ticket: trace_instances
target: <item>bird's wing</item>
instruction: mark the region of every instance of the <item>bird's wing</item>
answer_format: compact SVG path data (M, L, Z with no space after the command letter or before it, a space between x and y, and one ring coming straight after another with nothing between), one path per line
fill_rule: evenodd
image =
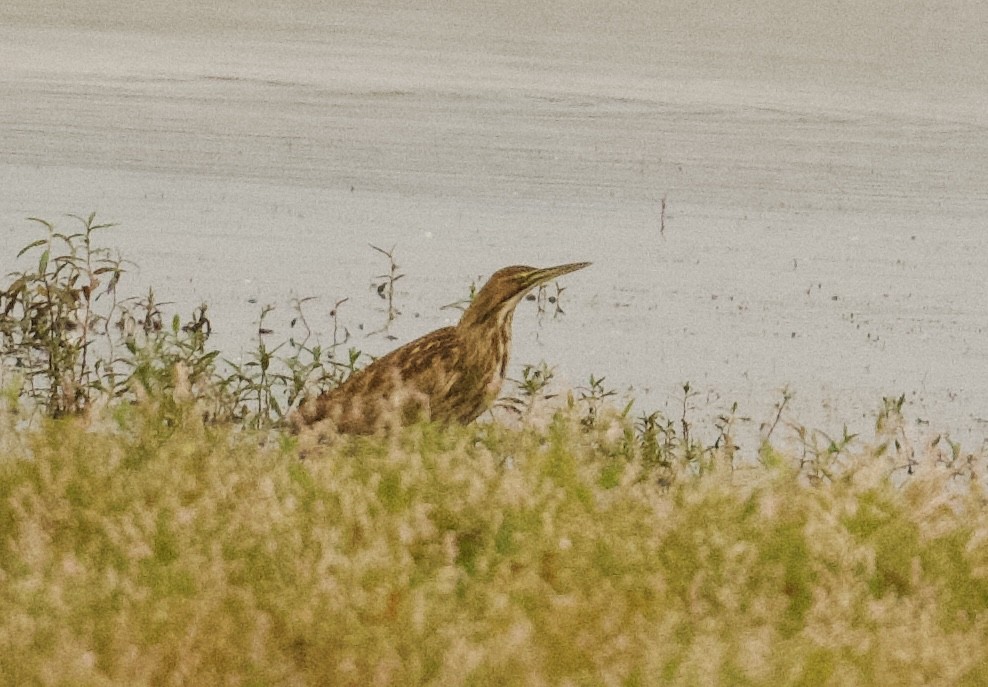
M460 351L456 332L451 326L433 332L398 348L351 375L346 381L306 404L301 410L308 424L329 417L341 431L359 433L374 431L384 414L397 412L407 421L418 415L432 416L431 400L444 398L461 377L458 361Z

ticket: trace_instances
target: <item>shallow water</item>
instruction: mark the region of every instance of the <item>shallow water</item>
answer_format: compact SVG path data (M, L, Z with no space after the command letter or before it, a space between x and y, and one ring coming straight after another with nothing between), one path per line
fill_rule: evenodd
M0 270L13 269L15 252L35 231L23 218L90 212L123 225L105 238L141 267L133 289L149 284L186 312L202 300L210 302L218 345L233 356L251 345L252 323L263 303L279 304L272 323L287 323L291 295L319 295L311 320L328 328L326 313L337 298L352 297L340 312L362 347L379 354L396 343L363 335L384 321L370 280L387 266L368 244L395 248L405 278L398 282L401 316L390 332L401 342L455 319L456 311L443 309L500 266L594 260L594 267L563 279L565 316L538 323L533 305L523 302L515 321L514 375L522 363L549 360L566 383L582 384L592 372L647 406L675 412L681 383L692 383L701 416L738 402L753 424L769 418L783 384L795 390L794 417L826 430L866 428L883 395L907 394L909 416L979 444L988 420L988 248L988 49L978 32L988 11L973 1L911 7L871 3L836 22L826 3L759 2L729 16L683 3L631 3L616 9L587 2L459 4L454 11L417 3L321 8L315 3L243 8L233 1L206 9L187 1L142 11L89 0L53 15L19 0L0 7Z

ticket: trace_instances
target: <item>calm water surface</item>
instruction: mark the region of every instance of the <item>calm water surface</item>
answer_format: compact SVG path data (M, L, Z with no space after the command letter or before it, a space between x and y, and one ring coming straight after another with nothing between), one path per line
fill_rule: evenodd
M287 323L291 296L319 295L310 318L328 328L327 312L336 298L352 297L341 312L360 346L375 354L456 318L450 304L500 266L593 260L594 267L563 279L565 317L540 320L525 302L516 318L515 364L550 360L566 384L583 384L592 372L647 407L675 411L680 384L692 383L700 417L738 402L753 423L769 418L783 384L795 389L794 418L825 429L866 428L883 395L907 394L909 415L980 444L988 413L988 83L988 50L978 32L988 12L975 2L897 10L871 5L835 24L825 3L756 2L736 16L680 7L683 3L630 3L617 12L592 3L466 3L451 11L414 4L322 9L306 3L245 9L232 2L207 9L186 1L147 11L113 11L92 0L52 15L19 0L0 9L0 269L13 270L15 250L35 235L24 217L96 212L122 225L105 240L140 265L133 290L149 285L186 312L202 300L210 302L219 345L233 357L249 346L260 304L278 304L272 324ZM403 272L394 341L363 335L383 322L371 279L387 267L368 244L394 248Z

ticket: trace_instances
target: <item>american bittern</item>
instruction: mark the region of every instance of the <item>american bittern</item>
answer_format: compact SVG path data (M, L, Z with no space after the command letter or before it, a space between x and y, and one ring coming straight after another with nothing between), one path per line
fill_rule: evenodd
M353 374L340 385L302 403L294 420L297 427L329 420L337 432L357 434L371 433L391 423L409 424L419 419L447 422L469 423L490 407L496 399L505 376L509 356L513 313L520 300L534 287L590 264L582 262L541 269L523 266L508 267L497 271L479 291L461 317L457 325L436 330L393 351Z

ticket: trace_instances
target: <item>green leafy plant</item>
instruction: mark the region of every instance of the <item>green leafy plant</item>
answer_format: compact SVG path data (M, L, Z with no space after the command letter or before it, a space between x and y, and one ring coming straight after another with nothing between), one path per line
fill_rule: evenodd
M514 394L501 398L498 402L498 406L506 409L523 419L529 417L538 404L549 401L557 396L557 394L548 392L548 388L555 375L554 370L543 360L537 365L527 364L522 367L522 378L518 380L510 380L514 386Z
M198 306L184 323L177 313L169 317L161 309L165 304L157 301L152 288L145 296L131 298L122 302L115 327L122 338L122 351L112 359L112 366L121 382L116 386L116 396L138 403L152 402L174 427L189 405L196 404L204 420L216 422L229 418L220 388L214 383L218 351L208 349L206 344L212 330L205 303Z
M605 377L597 377L591 374L587 386L576 388L579 394L578 403L582 409L581 414L581 424L588 429L595 427L598 421L600 413L607 399L616 395L615 391L604 386Z
M11 283L0 292L0 364L24 377L23 392L53 417L87 411L97 393L114 393L119 380L106 360L106 350L98 351L98 342L106 339L107 329L116 306L117 285L125 271L123 261L93 243L94 234L114 225L96 222L94 213L85 218L72 216L82 227L79 231L68 233L57 231L54 224L37 218L30 219L44 228L46 236L30 243L18 252L18 257L34 257L33 267L9 275Z

